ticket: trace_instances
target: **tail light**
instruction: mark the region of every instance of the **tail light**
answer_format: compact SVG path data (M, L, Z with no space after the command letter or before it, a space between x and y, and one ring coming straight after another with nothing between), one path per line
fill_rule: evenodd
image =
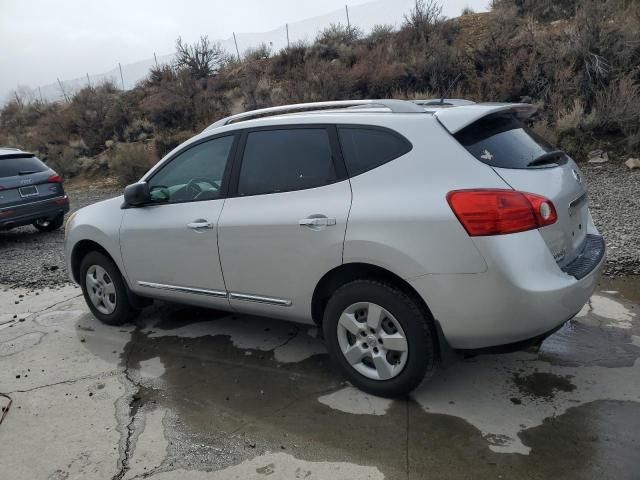
M55 173L53 174L55 175L51 175L47 180L48 183L62 183L62 178L59 174Z
M553 203L548 199L539 195L511 190L493 189L475 189L448 192L447 200L454 213L470 236L488 236L515 233L540 228L555 223L557 219L557 214Z

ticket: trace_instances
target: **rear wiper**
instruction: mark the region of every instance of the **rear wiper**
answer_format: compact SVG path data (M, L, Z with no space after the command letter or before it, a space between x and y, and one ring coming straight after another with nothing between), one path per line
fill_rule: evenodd
M19 171L18 174L21 175L26 175L35 173L39 173L36 171Z
M560 165L566 162L566 154L562 151L558 150L554 150L546 153L540 156L527 164L527 167L537 167L547 165Z

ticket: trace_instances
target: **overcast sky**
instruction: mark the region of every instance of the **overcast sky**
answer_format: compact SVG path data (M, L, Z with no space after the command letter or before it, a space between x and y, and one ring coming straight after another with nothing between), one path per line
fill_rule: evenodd
M362 0L323 0L319 1L297 0L107 0L0 0L0 97L20 84L34 86L55 82L56 78L67 79L109 70L119 62L126 64L151 57L154 51L160 54L171 53L178 35L190 42L203 33L214 39L228 38L233 32L258 32L271 30L286 23L324 14L348 5L368 3ZM488 0L469 0L465 3L477 11L485 7Z

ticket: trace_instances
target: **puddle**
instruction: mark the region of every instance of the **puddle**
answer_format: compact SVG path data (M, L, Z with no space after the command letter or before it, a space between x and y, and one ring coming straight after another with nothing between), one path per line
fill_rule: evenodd
M556 392L571 392L575 390L575 385L571 383L571 375L562 376L546 372L534 372L529 374L523 375L517 373L513 375L512 380L516 386L521 395L548 400L552 400ZM513 396L510 400L515 404L522 404L515 401Z
M577 320L572 320L566 324L552 336L544 341L539 352L539 358L555 365L576 366L601 366L614 368L634 365L636 359L640 357L640 346L635 339L630 330L593 325Z
M637 445L640 411L640 367L636 308L612 287L598 294L591 311L571 322L544 343L539 354L521 352L505 355L488 355L448 363L433 380L417 389L412 400L393 401L370 396L344 384L329 362L322 342L313 328L267 319L173 306L158 308L142 318L120 358L127 358L131 371L138 374L142 385L137 394L137 411L161 412L148 416L149 430L139 435L140 455L155 448L151 432L156 432L164 453L162 464L153 478L226 478L224 474L244 478L290 478L317 471L317 463L340 466L356 478L362 473L404 479L408 464L414 478L422 478L427 471L438 477L458 478L472 471L479 478L563 477L568 471L580 478L598 477L597 461L628 477L637 456L629 454ZM137 467L158 468L158 452L136 463ZM283 466L287 462L271 460L274 451L295 465L292 476ZM83 328L95 328L90 319L81 319ZM330 477L341 478L339 471L330 470ZM100 347L89 341L85 345L89 350ZM625 424L626 415L636 416ZM622 329L621 322L631 323Z

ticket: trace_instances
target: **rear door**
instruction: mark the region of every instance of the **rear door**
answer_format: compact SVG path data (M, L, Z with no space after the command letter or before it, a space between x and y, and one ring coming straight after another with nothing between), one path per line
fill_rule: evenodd
M508 112L502 112L484 117L455 133L456 139L478 160L490 166L509 185L516 190L543 195L552 201L557 211L558 221L539 230L557 262L561 267L571 262L581 251L585 241L590 220L586 187L581 173L575 162L565 153L557 150L547 142L532 131L514 114Z
M351 199L351 191L340 156L334 127L316 126L284 127L249 130L243 136L244 143L234 175L236 186L234 195L226 200L219 223L219 246L222 266L231 304L240 310L286 318L311 321L310 303L314 287L326 272L342 263L343 245Z
M0 157L0 208L45 200L64 194L59 177L39 159L29 154L16 154Z

